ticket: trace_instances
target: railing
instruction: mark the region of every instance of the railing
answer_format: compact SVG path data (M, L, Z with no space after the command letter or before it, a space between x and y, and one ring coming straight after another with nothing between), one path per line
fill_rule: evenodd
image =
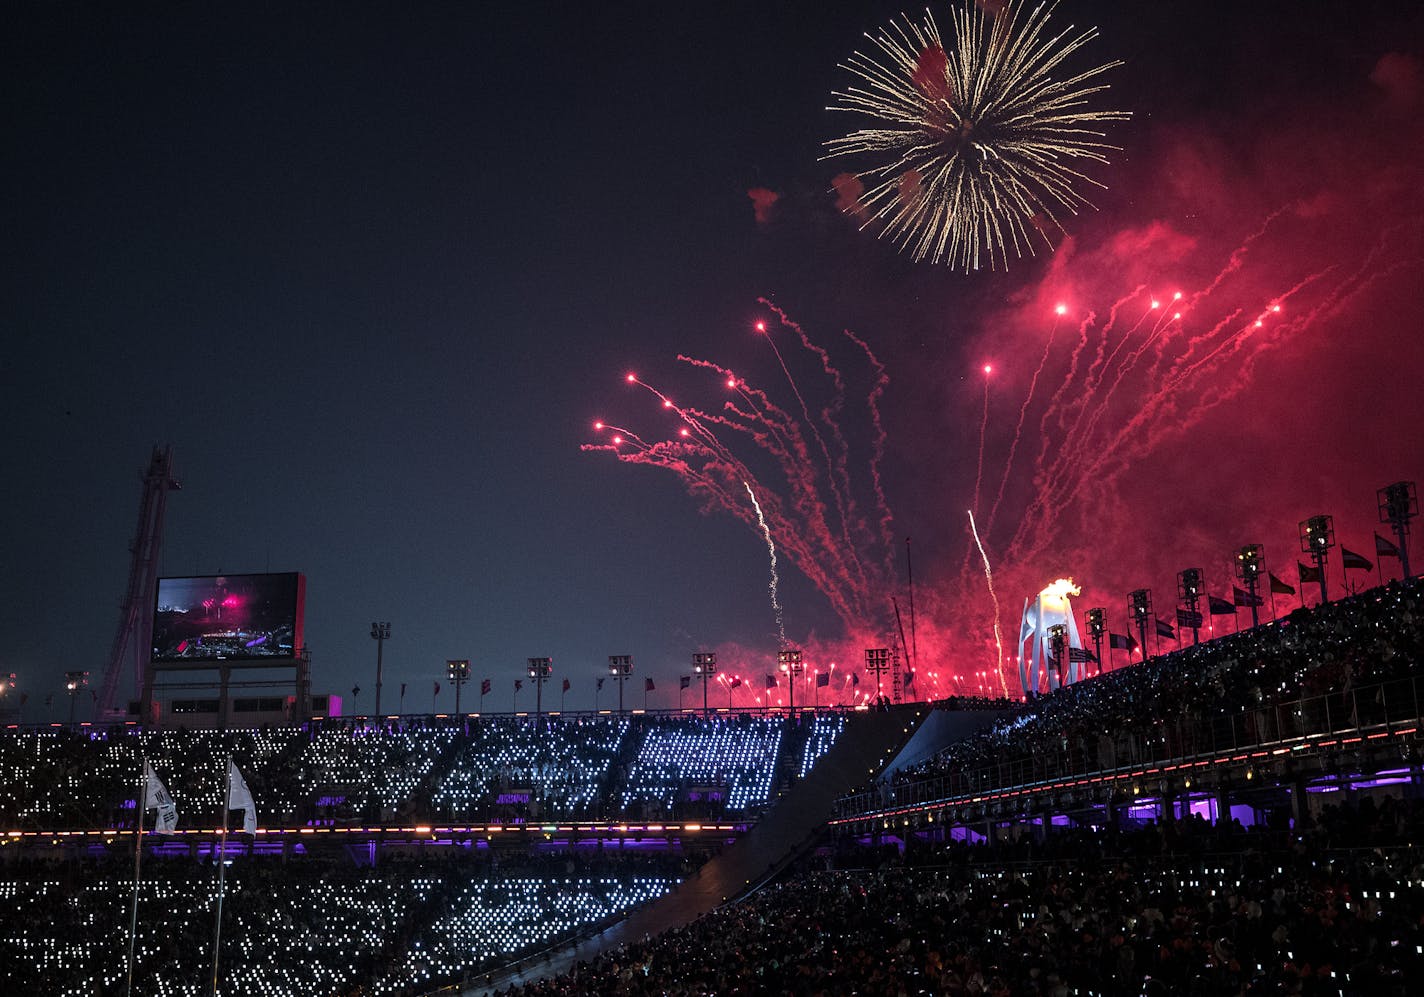
M837 801L838 817L858 816L892 808L970 797L984 793L1059 783L1066 779L1136 770L1151 766L1222 756L1368 731L1374 734L1420 725L1420 676L1411 677L1225 714L1204 717L1197 715L1124 727L1112 734L1064 735L1057 744L998 758L989 764L946 771L879 785Z

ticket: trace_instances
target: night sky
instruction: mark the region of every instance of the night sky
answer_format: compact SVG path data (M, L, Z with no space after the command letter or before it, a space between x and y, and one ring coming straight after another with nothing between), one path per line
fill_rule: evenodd
M0 403L7 438L0 671L17 673L27 721L65 717L62 672L87 668L98 685L117 623L149 448L171 443L183 489L169 500L162 575L303 571L315 691L342 693L350 713L374 707L374 620L390 620L383 707L428 711L448 658L471 658L473 677L495 681L485 708L507 710L527 656L551 656L570 708L590 707L609 653L635 656L631 703L674 706L693 650L714 650L758 692L779 642L763 536L668 473L581 451L599 418L661 440L677 429L651 395L623 381L627 372L706 412L722 405L715 378L676 357L713 359L795 406L775 356L752 326L766 320L813 414L829 401L819 361L757 299L772 299L846 374L847 487L873 513L867 368L849 329L885 364L883 488L893 543L865 542L865 562L889 565L857 589L872 617L847 622L807 572L780 558L784 631L818 668L887 641L891 596L905 609L903 538L913 539L920 663L948 692L994 660L989 602L964 515L974 500L986 362L992 365L979 512L986 519L1046 337L1053 337L987 546L1009 632L1027 595L1069 573L1120 630L1126 591L1149 586L1170 620L1177 569L1202 566L1213 593L1230 595L1230 552L1261 541L1270 569L1294 584L1298 520L1329 512L1343 544L1374 559L1375 489L1424 475L1424 61L1424 13L1416 2L1115 3L1062 0L1053 23L1100 26L1079 67L1121 58L1096 106L1130 110L1090 213L1064 221L1069 236L996 274L916 263L839 212L831 181L851 164L818 159L847 123L826 111L843 60L902 8L888 3L378 5L10 5L5 26L3 352ZM1153 296L1191 299L1214 288L1162 341L1167 363L1207 329L1268 322L1162 397L1149 376L1128 375L1110 400L1084 379L1097 339L1072 356L1087 314L1100 330L1117 302L1110 351ZM1064 466L1052 510L1032 509L1067 426L1098 399L1110 460ZM752 189L778 195L759 219Z

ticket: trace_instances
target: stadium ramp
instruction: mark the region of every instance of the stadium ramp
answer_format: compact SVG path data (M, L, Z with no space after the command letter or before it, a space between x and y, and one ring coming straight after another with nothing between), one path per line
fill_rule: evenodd
M805 777L793 783L749 832L703 866L672 893L636 911L597 936L525 963L512 973L496 974L497 987L533 981L565 970L608 949L687 924L726 903L736 901L769 880L812 846L833 812L834 802L894 764L932 711L928 704L904 704L886 709L852 713L838 739ZM493 992L482 987L465 991L471 995Z

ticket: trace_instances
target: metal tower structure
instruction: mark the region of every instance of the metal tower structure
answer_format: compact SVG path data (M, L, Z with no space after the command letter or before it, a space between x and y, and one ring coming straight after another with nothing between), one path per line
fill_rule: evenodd
M167 493L181 488L180 482L172 476L172 446L155 447L143 479L144 485L137 527L130 549L131 557L130 571L119 624L103 674L102 687L95 704L95 720L102 720L112 708L126 663L132 661L135 688L141 687L151 651L151 633L154 592L161 549ZM149 717L139 717L141 723L149 723Z

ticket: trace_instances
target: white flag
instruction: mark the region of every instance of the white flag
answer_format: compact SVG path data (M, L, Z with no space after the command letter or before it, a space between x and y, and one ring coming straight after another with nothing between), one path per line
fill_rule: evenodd
M229 809L240 809L244 811L244 832L251 834L255 833L257 828L257 820L254 799L244 779L234 762L229 760Z
M145 785L145 795L144 810L158 809L154 831L161 834L173 834L176 827L177 815L176 806L165 787L145 759L144 765ZM139 822L141 827L143 815L141 812Z

